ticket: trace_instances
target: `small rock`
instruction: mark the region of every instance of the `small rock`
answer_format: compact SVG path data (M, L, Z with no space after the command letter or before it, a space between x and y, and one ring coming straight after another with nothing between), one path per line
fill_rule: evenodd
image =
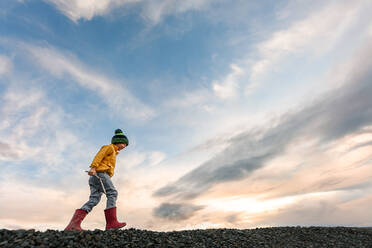
M2 242L1 241L0 246L7 244L9 242L6 240Z

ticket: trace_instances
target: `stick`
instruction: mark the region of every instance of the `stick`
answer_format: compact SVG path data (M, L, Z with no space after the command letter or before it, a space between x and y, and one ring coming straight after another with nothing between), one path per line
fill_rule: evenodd
M106 194L106 190L103 183L101 178L96 175L94 175L95 177L99 179L101 185L103 190L103 193ZM90 171L84 171L88 173Z

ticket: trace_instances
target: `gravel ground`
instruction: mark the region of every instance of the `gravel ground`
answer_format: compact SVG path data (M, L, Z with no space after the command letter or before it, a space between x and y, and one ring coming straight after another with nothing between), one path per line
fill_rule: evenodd
M131 229L103 231L99 230L89 231L61 231L49 230L42 232L31 230L14 230L0 229L0 247L150 247L224 247L229 248L236 247L240 248L259 247L341 247L349 248L354 247L372 247L372 228L332 227L276 227L274 228L238 229L214 229L183 231L161 232L149 231L130 228Z

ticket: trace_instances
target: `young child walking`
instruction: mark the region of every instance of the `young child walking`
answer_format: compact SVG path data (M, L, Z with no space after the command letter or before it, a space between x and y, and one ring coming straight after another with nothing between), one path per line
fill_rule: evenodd
M117 229L126 226L126 222L118 222L116 215L116 202L118 194L110 178L114 175L114 170L116 162L116 157L119 151L125 148L129 143L127 138L120 129L117 129L114 136L112 137L111 144L102 146L100 150L96 155L90 166L89 175L90 196L88 201L80 209L76 209L72 218L65 230L82 230L80 225L82 221L91 210L95 206L99 203L102 193L105 193L107 198L106 209L104 210L106 221L106 230L111 229Z

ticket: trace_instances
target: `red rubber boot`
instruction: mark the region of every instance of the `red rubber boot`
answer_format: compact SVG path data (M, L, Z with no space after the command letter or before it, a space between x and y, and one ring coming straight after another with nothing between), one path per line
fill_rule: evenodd
M64 229L67 230L79 230L79 231L83 230L80 225L82 221L86 216L88 213L84 210L80 209L76 209L76 210L70 222L66 228Z
M113 229L117 229L126 226L126 223L124 222L118 222L116 214L116 207L112 207L114 208L106 209L104 210L105 214L106 222L106 230Z

